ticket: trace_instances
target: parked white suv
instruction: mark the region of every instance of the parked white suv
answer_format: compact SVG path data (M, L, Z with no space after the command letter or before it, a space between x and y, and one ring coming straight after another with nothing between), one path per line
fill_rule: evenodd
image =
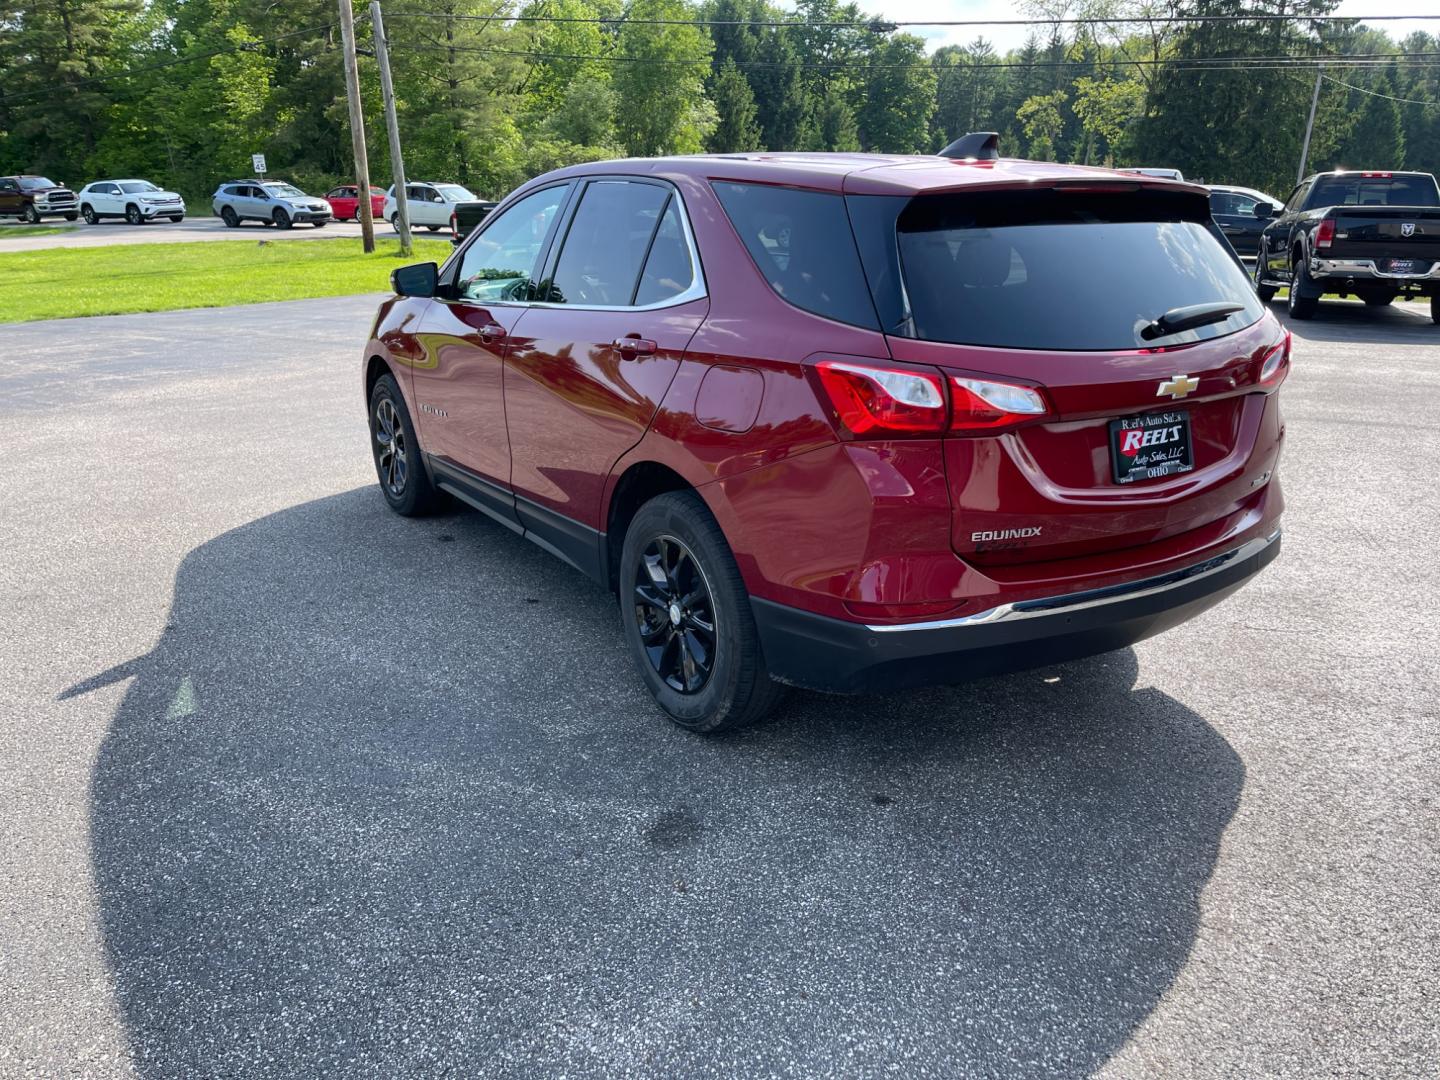
M161 189L149 181L139 179L98 180L87 184L78 194L81 215L88 224L94 224L106 217L124 218L129 224L138 225L163 216L176 223L183 220L186 210L184 200L178 193Z
M449 183L425 182L412 182L407 184L407 202L409 219L412 226L423 226L434 232L449 226L451 212L455 203L475 201L478 197L461 185ZM396 225L398 205L395 195L395 188L391 185L386 194L383 216L392 226Z

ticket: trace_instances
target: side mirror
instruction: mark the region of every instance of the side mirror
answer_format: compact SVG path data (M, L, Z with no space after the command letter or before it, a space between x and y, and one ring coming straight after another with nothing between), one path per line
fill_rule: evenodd
M1276 210L1274 206L1266 202L1257 202L1254 206L1253 213L1254 217L1262 220L1271 218L1276 216Z
M427 298L435 297L438 290L438 266L434 261L402 267L392 271L391 278L392 289L397 295L410 297Z

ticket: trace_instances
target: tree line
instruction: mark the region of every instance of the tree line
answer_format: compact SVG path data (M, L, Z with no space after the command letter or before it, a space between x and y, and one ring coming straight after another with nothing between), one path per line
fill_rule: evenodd
M768 150L931 152L969 130L999 130L1003 154L1066 162L1177 167L1193 178L1255 186L1283 196L1294 182L1318 58L1326 58L1310 159L1312 165L1440 170L1440 37L1415 32L1400 40L1352 21L1325 21L1339 0L1036 0L1024 8L1037 22L1021 47L1001 53L983 38L929 52L923 38L838 0L797 0L790 10L758 0L383 0L408 175L457 182L493 198L529 177L565 164L618 156ZM0 0L0 172L39 172L76 185L99 176L144 176L201 201L225 178L248 175L251 153L266 153L271 172L318 193L352 173L341 48L334 0ZM362 85L373 180L388 185L389 163L366 7L357 10Z

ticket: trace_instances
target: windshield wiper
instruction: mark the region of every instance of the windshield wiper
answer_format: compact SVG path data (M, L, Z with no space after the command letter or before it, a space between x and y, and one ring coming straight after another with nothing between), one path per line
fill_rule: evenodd
M1141 329L1140 335L1143 339L1150 340L1222 321L1231 315L1244 310L1244 305L1233 302L1216 302L1177 307L1169 310Z

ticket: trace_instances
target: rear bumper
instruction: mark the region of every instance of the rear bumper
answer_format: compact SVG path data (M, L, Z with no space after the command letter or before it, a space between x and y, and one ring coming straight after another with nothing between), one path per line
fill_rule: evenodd
M1123 585L1008 604L957 619L883 626L848 622L755 598L751 602L770 672L782 683L837 693L860 693L952 683L1094 655L1122 648L1181 624L1235 592L1280 553L1280 531L1178 570Z
M1419 273L1395 274L1380 270L1374 259L1339 259L1311 258L1309 270L1313 278L1337 278L1400 282L1440 282L1440 261L1434 262L1427 271Z

